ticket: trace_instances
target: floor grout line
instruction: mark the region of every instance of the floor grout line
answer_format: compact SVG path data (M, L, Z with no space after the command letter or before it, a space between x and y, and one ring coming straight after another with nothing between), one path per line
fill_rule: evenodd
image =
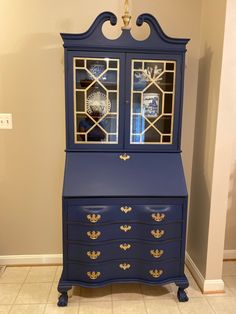
M60 266L57 266L55 270L55 274L54 274L50 290L49 289L49 294L48 295L46 304L48 304L49 298L53 288L55 280L57 273L58 267ZM45 313L46 309L47 306L46 305L43 313Z
M9 304L9 313L11 313L13 309L14 305L31 305L30 303L22 303L18 304L16 301L18 297L22 290L23 285L25 284L30 275L30 271L31 271L33 266L28 268L28 270L23 281L11 284L19 284L20 287L18 292L17 292L12 304ZM59 266L57 266L52 280L45 282L28 282L31 284L38 283L36 284L45 283L49 283L51 284L47 298L45 303L33 303L32 305L44 305L43 313L45 313L49 299L51 293L54 285L58 269ZM97 300L92 302L108 302L111 306L111 310L112 314L115 314L114 301L118 302L123 301L128 303L128 298L113 300L113 295L114 297L112 286L110 286L110 301L106 300ZM141 292L140 299L135 299L130 301L136 302L140 302L139 304L143 303L145 311L142 312L146 314L148 313L148 308L146 302L149 301L145 297L143 286L142 284L138 284L139 290ZM191 301L191 299L198 299L203 298L213 313L219 313L214 308L214 304L210 304L210 298L206 295L202 294L204 295L200 297L196 296L189 297ZM176 300L176 296L172 286L171 287L172 294L167 297L166 300L174 299L176 301L177 305L178 310L181 314L185 312L185 309L180 307L180 303ZM232 295L219 295L219 297L236 298L236 293L232 292ZM77 308L76 310L77 314L80 314L81 303L80 299L76 304ZM233 283L236 275L223 275L227 278L233 278ZM225 281L225 284L229 290L234 291L232 287L228 286ZM218 298L218 296L212 296L212 298ZM92 303L87 301L85 304L90 304ZM129 313L129 309L127 307L127 314ZM10 283L2 283L2 285L6 284ZM68 301L68 305L69 303L71 301ZM158 295L155 297L158 298ZM152 299L155 300L155 298Z
M23 285L24 285L25 282L27 277L28 277L28 275L30 271L31 267L30 266L26 276L25 277L25 278L21 284L20 288L13 302L9 311L9 314L11 313L12 309L15 304L16 299L17 301L17 297L18 297Z
M205 299L207 303L210 307L212 309L213 313L217 313L214 309L213 307L208 300L208 298L204 297L204 299Z

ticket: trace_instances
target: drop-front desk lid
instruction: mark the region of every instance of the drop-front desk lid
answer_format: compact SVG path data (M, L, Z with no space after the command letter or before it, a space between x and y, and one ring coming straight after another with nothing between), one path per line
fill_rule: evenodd
M175 197L182 196L187 196L187 192L181 158L180 154L176 153L129 153L130 159L125 161L120 158L120 153L75 152L71 153L67 153L66 160L63 195L65 197L100 197L104 196L115 197L123 196L136 197L161 197L171 196Z

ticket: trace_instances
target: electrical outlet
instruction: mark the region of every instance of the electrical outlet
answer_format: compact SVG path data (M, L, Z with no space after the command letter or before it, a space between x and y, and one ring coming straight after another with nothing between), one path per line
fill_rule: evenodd
M0 113L0 129L12 129L12 114L8 113Z

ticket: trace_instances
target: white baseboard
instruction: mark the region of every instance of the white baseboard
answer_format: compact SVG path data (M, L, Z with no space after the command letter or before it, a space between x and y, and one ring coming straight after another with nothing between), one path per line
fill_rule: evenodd
M62 254L41 254L39 255L6 255L0 256L0 265L23 265L48 264L61 264L62 262Z
M186 254L186 264L197 283L203 293L207 294L214 293L220 293L224 292L224 282L222 279L218 279L206 280L201 273L194 262L191 258L187 252Z
M223 255L224 260L231 259L236 259L236 250L224 250L224 257Z

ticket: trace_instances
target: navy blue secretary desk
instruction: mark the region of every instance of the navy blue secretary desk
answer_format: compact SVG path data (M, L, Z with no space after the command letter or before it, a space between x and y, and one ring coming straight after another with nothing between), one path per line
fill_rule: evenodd
M111 40L105 37L102 32L103 23L108 21L115 26L117 22L116 16L108 11L98 16L87 32L80 34L61 34L64 42L65 54L66 122L66 159L63 194L63 271L57 288L61 294L58 301L58 306L66 306L68 301L68 290L77 285L88 287L99 287L107 284L136 282L153 285L160 285L174 282L178 287L177 298L182 302L188 300L185 290L188 286L188 281L184 273L187 205L187 192L180 152L181 126L185 53L188 39L176 39L166 36L155 18L149 14L141 14L136 22L139 27L145 22L150 26L150 36L143 41L135 40L128 29L124 29L119 39Z

